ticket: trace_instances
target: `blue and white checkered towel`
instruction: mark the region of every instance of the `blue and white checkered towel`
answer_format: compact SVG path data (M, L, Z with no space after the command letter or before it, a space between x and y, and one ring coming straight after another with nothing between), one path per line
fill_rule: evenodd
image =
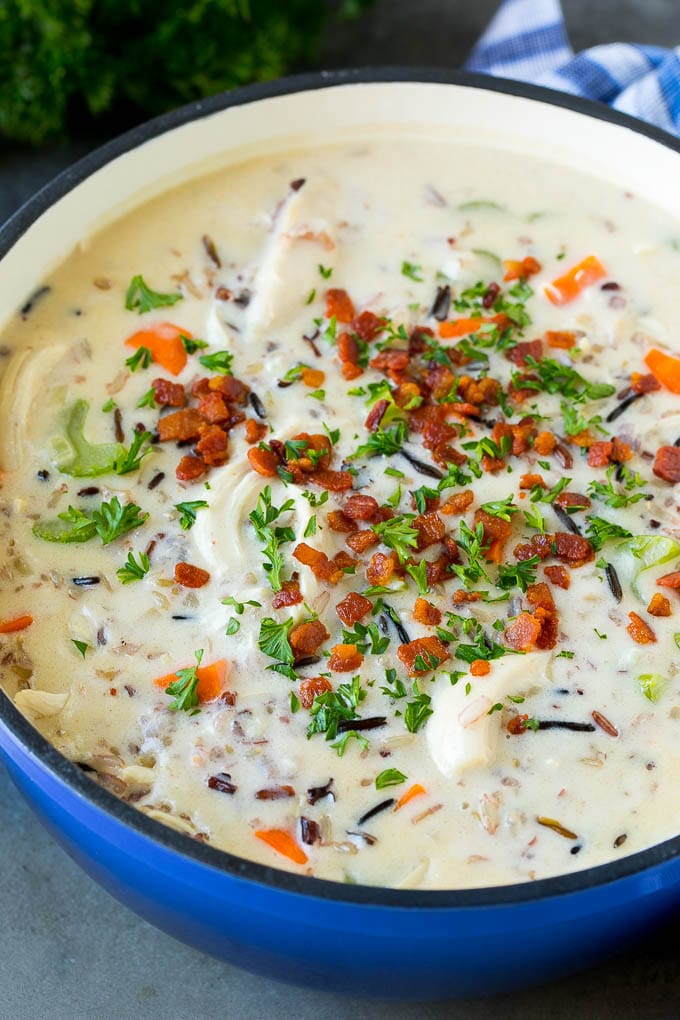
M618 43L595 46L575 56L568 41L559 0L505 0L466 62L466 69L537 84L603 102L670 132L680 134L680 44L671 50L664 47Z

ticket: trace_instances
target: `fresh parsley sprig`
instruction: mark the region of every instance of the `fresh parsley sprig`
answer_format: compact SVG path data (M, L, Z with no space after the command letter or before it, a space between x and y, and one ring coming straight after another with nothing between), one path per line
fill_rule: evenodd
M174 504L174 508L180 513L179 523L182 530L190 530L194 525L196 521L198 511L209 506L208 502L204 500L195 500L191 501L187 501Z
M127 310L137 311L140 315L157 308L172 306L183 299L183 295L179 293L164 293L153 291L146 283L141 275L135 275L131 280L126 293L125 306Z
M185 711L192 715L198 714L199 700L197 690L199 679L197 672L203 658L204 650L200 649L195 651L196 665L181 669L176 672L177 679L166 688L165 693L173 697L173 702L168 706L171 711Z
M117 576L122 584L127 584L137 581L142 580L150 570L150 563L148 555L142 551L138 555L138 562L135 558L134 554L131 550L128 554L125 565L117 570Z
M295 534L292 528L288 527L271 528L272 523L282 514L292 510L295 504L293 499L286 500L281 507L276 507L271 501L271 487L267 485L258 497L258 505L249 515L249 519L263 547L265 560L263 568L274 592L280 591L282 586L281 572L284 565L284 558L279 548L281 544L294 540Z

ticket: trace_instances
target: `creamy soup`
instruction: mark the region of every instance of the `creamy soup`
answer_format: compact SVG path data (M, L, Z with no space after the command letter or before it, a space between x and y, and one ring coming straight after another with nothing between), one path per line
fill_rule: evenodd
M97 781L148 815L199 840L256 861L328 879L399 887L458 888L532 880L610 861L675 835L680 727L677 491L680 471L680 362L671 351L677 343L680 228L634 196L536 159L422 139L357 143L259 158L192 181L137 209L80 246L30 298L2 333L0 679L6 692L46 737Z

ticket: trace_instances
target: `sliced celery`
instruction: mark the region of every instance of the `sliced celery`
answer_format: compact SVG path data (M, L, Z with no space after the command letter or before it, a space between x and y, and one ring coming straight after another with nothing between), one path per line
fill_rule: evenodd
M76 477L92 477L112 472L116 461L125 455L126 451L122 444L114 443L92 444L85 438L84 431L85 423L89 408L89 402L78 398L65 412L63 434L52 437L52 454L55 465L61 472Z

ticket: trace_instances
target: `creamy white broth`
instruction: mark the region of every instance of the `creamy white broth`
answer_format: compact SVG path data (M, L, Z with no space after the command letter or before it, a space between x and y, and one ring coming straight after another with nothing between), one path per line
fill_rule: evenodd
M79 479L59 472L53 458L65 408L77 397L90 402L85 434L92 443L113 442L115 418L101 407L115 399L128 446L137 422L154 431L160 410L136 405L158 376L187 385L210 374L197 358L223 349L233 353L232 372L260 397L271 429L264 441L340 428L330 467L336 470L366 439L367 398L347 392L386 377L370 367L354 381L343 380L334 345L317 336L318 358L309 343L329 287L346 288L358 312L367 308L407 328L439 325L428 314L437 286L450 285L456 296L479 280L502 282L501 260L534 256L541 265L525 307L533 320L516 340L533 340L552 330L582 331L572 365L588 380L625 391L650 347L673 348L677 317L674 285L680 270L679 227L634 197L536 159L418 139L276 154L193 181L145 205L87 242L46 281L51 290L4 330L2 429L4 576L0 620L32 614L29 628L2 636L2 686L54 744L136 807L205 841L254 860L337 880L409 887L467 887L529 880L602 863L676 834L674 779L678 773L677 594L654 583L678 558L641 573L637 596L630 584L640 565L620 539L607 542L589 563L570 570L570 589L550 585L560 622L556 647L495 658L487 676L470 676L452 641L446 662L417 680L434 713L412 734L405 728L404 705L415 698L393 625L386 652L366 655L359 670L330 675L333 688L361 676L360 718L385 717L385 724L348 740L342 757L321 732L307 739L308 709L290 710L299 683L266 668L274 661L257 647L262 618L306 620L305 604L274 611L260 544L248 519L267 483L276 507L293 498L295 508L276 522L294 528L295 540L282 546L285 579L296 569L305 603L331 633L318 654L343 641L335 606L348 591L366 590L364 566L378 544L338 586L320 580L291 556L300 541L335 555L348 537L327 527L326 512L343 506L347 494L331 492L326 504L312 508L301 492L324 489L266 478L251 469L243 424L229 430L229 460L194 483L177 482L174 468L192 449L159 442L131 473ZM627 469L639 473L649 499L614 510L599 500L572 518L583 529L594 514L639 535L679 537L675 487L652 473L654 453L680 436L680 398L663 388L640 398L606 429L634 447ZM554 455L507 456L505 469L444 491L442 502L464 487L475 491L468 513L441 517L453 538L482 504L512 496L518 507L503 562L516 563L512 550L535 534L520 511L533 507L543 515L548 533L566 530L548 503L518 497L521 474L540 473L549 489L569 476L568 492L583 493L607 476L570 445L574 465L566 471ZM150 514L144 525L103 547L99 537L79 545L40 541L30 529L72 506L91 511L115 495ZM166 320L210 344L190 356L177 380L157 365L129 372L127 336ZM227 660L226 700L202 704L196 715L168 709L173 699L152 681L191 665L199 648L205 664ZM409 491L438 483L399 455L355 460L354 488L384 502L402 488L398 513L412 512ZM517 586L506 600L453 605L456 577L424 596L442 611L479 619L489 637L502 644L509 617L531 608ZM544 296L543 286L591 253L600 258L608 273L570 304L555 308ZM181 302L140 315L125 309L125 290L136 273L157 291L182 294ZM386 596L413 640L436 632L412 618L417 586L407 573L404 590ZM564 434L559 395L519 403L514 424L536 403L548 419L537 426ZM299 380L282 389L277 383L300 361L325 373L323 400ZM296 864L254 835L269 828L285 830L308 861ZM115 572L155 541L145 579L122 586ZM593 727L508 733L508 723L520 712L533 719ZM179 560L209 571L208 584L192 591L172 580ZM657 642L640 646L626 631L631 610L653 628ZM366 812L419 783L426 791L395 811L393 803L361 824ZM174 503L205 499L191 530L182 530ZM517 365L491 351L489 373L506 387ZM576 409L587 418L609 413L620 401L615 394ZM381 691L387 669L395 669L408 695L395 701ZM637 677L657 674L666 680L655 702L645 697ZM645 609L656 590L670 600L670 617L651 617ZM623 591L616 602L598 559L614 564ZM491 435L489 426L473 421L455 446ZM376 790L375 778L386 769L400 770L406 781ZM416 432L410 431L405 449L434 467ZM304 843L300 817L318 824L320 842ZM296 671L304 679L329 671L325 659ZM311 804L308 792L332 779L332 794ZM223 774L236 792L209 788L208 779ZM260 602L239 614L222 599ZM502 597L493 578L471 587ZM204 248L203 235L215 241L219 269ZM618 737L592 722L594 711L616 728ZM484 407L482 419L502 419L500 407ZM545 349L545 356L569 362L568 351ZM279 799L258 799L256 793L277 788ZM241 623L237 633L224 633L232 617ZM422 283L401 272L409 262ZM314 515L318 531L304 537Z

